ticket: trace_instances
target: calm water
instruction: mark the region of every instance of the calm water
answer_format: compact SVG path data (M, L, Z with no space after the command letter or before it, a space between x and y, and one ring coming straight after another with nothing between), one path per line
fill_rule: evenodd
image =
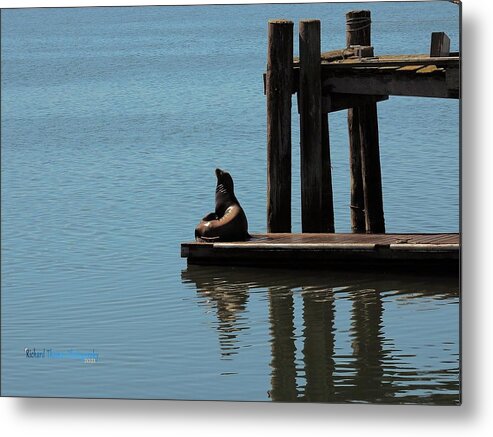
M227 6L2 10L1 158L2 254L2 394L8 395L359 402L457 403L459 399L459 279L397 276L188 267L180 255L180 242L191 240L197 220L213 208L216 166L230 170L253 233L266 230L266 133L262 74L265 68L267 19L283 17L295 20L312 17L321 18L323 50L344 46L344 12L367 7L373 11L373 43L378 54L428 53L431 31L445 31L451 37L452 50L458 50L458 7L446 2L418 3ZM393 98L379 105L382 164L387 231L392 232L458 232L459 221L459 109L457 100ZM336 231L349 232L349 175L346 113L336 113L330 116ZM98 362L90 365L77 359L27 358L25 350L98 352ZM294 232L300 230L299 171L293 171ZM294 104L293 145L299 134ZM294 148L294 169L299 168L299 152Z

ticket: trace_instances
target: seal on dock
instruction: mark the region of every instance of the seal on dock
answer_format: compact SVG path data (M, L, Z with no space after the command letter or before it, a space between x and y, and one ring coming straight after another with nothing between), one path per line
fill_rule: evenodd
M215 171L217 179L217 183L215 197L215 211L205 216L197 226L195 230L195 237L197 241L215 242L224 241L243 241L249 239L247 218L234 193L234 186L232 177L229 173L217 168Z

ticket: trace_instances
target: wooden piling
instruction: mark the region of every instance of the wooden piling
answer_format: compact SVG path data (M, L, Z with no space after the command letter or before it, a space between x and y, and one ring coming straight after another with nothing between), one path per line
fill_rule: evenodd
M368 10L356 10L354 11L349 11L346 15L346 46L348 47L352 45L371 46L371 12Z
M366 231L365 219L364 202L363 185L361 163L361 150L359 128L359 112L357 108L350 108L348 111L349 148L350 166L350 197L351 219L351 228L353 233L362 233Z
M322 183L324 200L322 203L324 209L321 211L322 217L325 221L327 228L327 233L335 233L334 212L333 200L332 179L331 168L330 145L329 126L328 113L322 112L321 131L322 159Z
M348 112L348 124L350 141L351 201L351 221L353 232L381 233L385 232L384 218L378 133L378 124L376 103L369 103L358 107ZM354 45L371 46L371 16L370 11L351 11L346 14L346 46ZM365 227L362 226L362 209L364 209L365 221Z
M348 109L349 150L350 164L350 194L351 224L352 232L357 233L365 232L366 228L365 223L364 198L361 165L361 146L359 130L359 113L358 108ZM356 45L369 46L371 41L370 11L351 11L346 14L346 46Z
M286 20L271 20L268 24L268 43L266 85L267 109L267 224L268 232L276 233L283 232L291 232L291 107L292 85L293 43L293 22Z
M299 24L299 43L300 57L299 90L300 132L301 184L302 232L328 232L328 220L323 214L329 210L327 206L328 198L328 187L324 186L327 182L327 178L324 178L324 170L322 146L322 129L320 61L321 63L320 24L320 20L302 20Z
M371 104L363 105L358 108L359 118L361 149L361 164L365 209L365 221L367 233L385 233L381 172L379 146L378 127L377 108L375 103Z

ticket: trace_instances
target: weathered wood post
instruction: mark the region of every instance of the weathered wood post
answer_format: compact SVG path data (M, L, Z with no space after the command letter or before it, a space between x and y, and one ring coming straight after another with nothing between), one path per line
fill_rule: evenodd
M385 233L383 202L379 145L378 127L377 104L373 103L360 106L359 111L361 151L361 162L363 186L365 206L365 220L367 233Z
M300 128L301 188L302 223L302 233L311 232L320 233L329 231L329 227L327 215L328 208L329 192L327 185L327 179L324 175L327 165L322 148L322 117L321 106L322 102L320 68L321 57L320 20L302 20L299 24L299 48L300 52L299 97Z
M332 176L330 149L329 122L328 113L322 111L321 132L322 160L322 187L324 191L322 194L324 197L322 204L324 209L321 211L323 219L326 223L327 227L326 232L333 233L335 232L334 210L333 201Z
M431 38L430 57L435 57L450 56L450 39L445 32L433 32Z
M365 222L364 199L361 163L361 148L359 130L359 113L357 108L349 108L348 113L349 147L350 167L350 189L351 227L353 232L358 233L365 232L366 228ZM370 11L351 11L346 14L346 46L357 45L370 46L370 34L371 30L370 23Z
M359 115L358 108L350 108L348 111L349 148L350 166L350 194L351 222L352 233L364 233L366 229L365 221L364 200L362 175L361 164L361 150L359 130Z
M377 108L375 103L369 103L348 111L348 122L350 141L351 200L351 221L353 232L381 233L385 232L379 146ZM346 14L346 46L355 45L371 46L371 18L370 11L351 11ZM364 227L363 224L363 209L364 213Z
M268 45L266 83L267 109L267 232L291 232L291 108L293 57L293 22L286 20L270 20L268 24Z

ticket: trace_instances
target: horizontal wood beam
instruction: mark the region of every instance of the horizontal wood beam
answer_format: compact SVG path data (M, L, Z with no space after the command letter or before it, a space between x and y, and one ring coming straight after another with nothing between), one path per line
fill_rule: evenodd
M326 93L322 92L322 112L328 113L353 108L372 103L375 103L388 100L389 96L387 95L367 95L353 94L331 93Z
M448 68L446 71L446 84L448 89L451 90L455 91L457 93L457 97L459 97L460 91L460 68L458 67L456 68Z
M381 72L378 74L366 74L354 72L350 73L346 72L343 74L323 74L322 87L332 93L341 93L371 95L391 95L444 98L459 98L458 74L455 78L451 76L449 81L446 80L446 74L439 76L435 75L431 76L425 75L408 75L403 73Z
M374 47L362 45L357 47L350 47L342 49L327 51L321 53L321 60L323 61L330 62L339 61L356 56L367 57L372 57L374 54ZM293 60L295 63L299 63L299 57L294 57Z

